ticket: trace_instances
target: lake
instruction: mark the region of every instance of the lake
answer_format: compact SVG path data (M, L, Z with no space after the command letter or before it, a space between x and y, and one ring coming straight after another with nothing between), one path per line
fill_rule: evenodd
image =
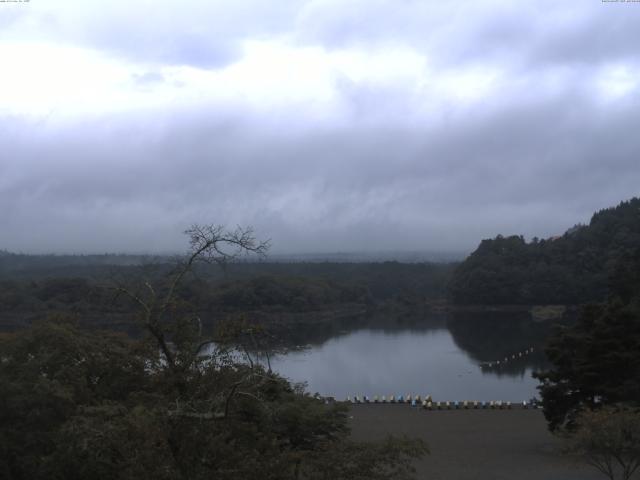
M532 372L545 367L543 345L550 325L536 323L522 316L504 315L487 317L483 316L460 316L423 322L421 326L364 327L330 338L299 351L294 351L271 358L272 369L295 382L307 382L309 392L342 399L356 395L431 395L434 401L489 400L518 401L527 400L538 395L536 388L539 382L531 377Z

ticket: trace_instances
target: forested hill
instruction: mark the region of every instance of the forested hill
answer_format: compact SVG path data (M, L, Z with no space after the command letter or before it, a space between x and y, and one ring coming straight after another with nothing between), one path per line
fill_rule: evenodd
M565 232L562 236L528 242L521 236L498 237L482 241L479 246L454 272L449 288L453 302L459 304L575 304L605 300L611 279L620 277L616 274L623 270L631 257L637 256L640 249L640 197L620 203L617 207L601 210L593 215L589 225L576 225Z

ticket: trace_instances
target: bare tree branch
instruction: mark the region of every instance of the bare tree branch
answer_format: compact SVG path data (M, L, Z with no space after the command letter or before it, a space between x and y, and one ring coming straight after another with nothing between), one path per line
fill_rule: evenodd
M120 285L116 287L116 291L125 295L141 308L143 315L143 325L156 340L170 368L175 370L180 362L182 368L189 368L197 359L202 348L213 341L211 340L202 341L202 324L198 316L196 318L198 334L196 339L199 343L193 351L187 352L187 356L174 354L168 340L163 323L163 319L169 312L176 299L176 291L186 275L192 271L196 262L201 261L223 265L243 255L253 254L264 258L269 247L269 241L260 242L256 240L253 229L238 227L232 231L228 231L221 225L204 225L194 224L184 232L189 238L190 250L185 260L179 263L170 281L169 286L159 302L158 290L148 281L144 281L141 287L145 288L148 293L148 300L138 293L129 288ZM245 351L252 366L253 362L249 354Z

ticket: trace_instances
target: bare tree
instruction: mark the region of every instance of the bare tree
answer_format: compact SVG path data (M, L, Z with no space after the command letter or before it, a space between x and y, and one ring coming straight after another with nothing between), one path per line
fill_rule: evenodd
M194 224L184 232L189 238L190 248L187 254L179 259L169 278L168 287L160 288L147 279L131 288L120 284L114 288L120 294L124 294L138 305L141 313L140 320L143 327L152 335L161 351L168 368L175 370L182 368L189 368L205 346L213 342L212 338L203 338L202 327L199 317L194 317L192 321L197 331L189 352L183 349L178 352L171 348L168 333L171 326L171 314L177 300L177 290L187 275L193 272L195 265L200 262L216 264L224 268L230 262L244 255L256 255L264 258L269 247L269 241L258 241L255 237L253 229L238 227L230 232L221 225L204 225Z
M605 475L611 480L618 478L628 480L640 466L640 412L623 408L609 407L604 407L597 410L583 412L578 418L578 430L571 436L572 450L585 456L587 462Z

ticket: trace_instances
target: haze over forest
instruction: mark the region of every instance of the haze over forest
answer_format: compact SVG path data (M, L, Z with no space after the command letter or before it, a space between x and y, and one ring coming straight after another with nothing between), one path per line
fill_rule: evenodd
M545 237L560 234L574 223L587 223L594 211L638 194L640 137L635 133L640 120L640 3L539 0L535 2L457 1L192 1L186 6L174 2L86 1L0 3L0 225L0 249L30 253L172 252L185 250L186 238L180 233L192 223L252 224L259 238L272 238L273 253L356 251L471 251L480 240L501 233Z

